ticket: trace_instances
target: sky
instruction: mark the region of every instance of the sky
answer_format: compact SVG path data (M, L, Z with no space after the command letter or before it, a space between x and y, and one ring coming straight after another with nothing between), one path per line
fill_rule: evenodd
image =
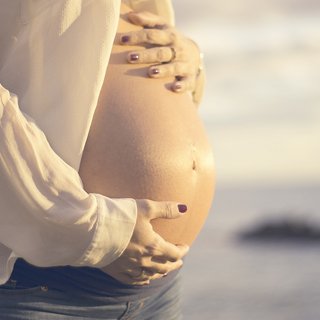
M218 183L225 185L302 185L319 185L320 179L320 2L313 0L244 0L240 1L222 0L173 0L176 13L176 25L185 34L196 40L204 53L207 76L207 83L205 97L199 113L204 120L215 154Z

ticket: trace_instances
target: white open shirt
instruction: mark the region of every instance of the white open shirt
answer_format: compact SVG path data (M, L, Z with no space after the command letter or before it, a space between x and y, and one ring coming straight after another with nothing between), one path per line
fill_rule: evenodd
M10 276L16 259L20 257L37 266L73 265L101 267L107 265L121 255L131 238L136 219L136 203L134 199L111 199L101 195L84 191L78 171L82 154L105 74L119 18L120 0L0 0L0 284L5 283ZM173 23L171 0L125 0L133 9L151 11L164 15Z

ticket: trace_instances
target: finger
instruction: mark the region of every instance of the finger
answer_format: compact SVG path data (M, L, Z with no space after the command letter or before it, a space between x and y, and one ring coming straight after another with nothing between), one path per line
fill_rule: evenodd
M141 274L141 268L139 268L140 271L133 271L138 269L135 268L133 269L128 268L123 272L117 272L114 270L110 272L111 271L107 269L109 268L103 268L102 271L109 275L120 282L124 284L131 285L145 285L150 283L150 277L144 280L133 277L138 273L139 273Z
M133 275L132 274L131 279L136 282L138 281L141 282L145 282L150 280L151 274L153 277L154 273L150 274L146 271L143 273L139 272L141 273L138 275Z
M175 246L177 245L171 244L171 243L164 240L159 236L162 240L158 241L158 246L157 250L150 250L151 260L154 261L166 261L175 262L180 260L187 254L189 250L189 246L185 245Z
M140 269L137 271L131 270L129 276L125 276L126 280L126 284L127 283L142 285L147 284L152 280L158 279L163 277L167 275L171 272L180 268L183 266L183 260L178 260L180 261L161 263L150 262L152 263L148 266L144 267L144 271L145 272L141 273Z
M148 285L150 284L150 280L146 280L148 281L133 281L129 283L128 284L136 286L143 286Z
M128 62L133 63L140 63L144 64L157 63L162 63L171 61L175 56L176 54L171 47L155 47L157 48L152 48L135 52L131 52L129 53L127 58Z
M194 73L194 68L188 63L186 62L176 61L169 63L160 65L156 65L149 68L148 73L150 77L155 78L160 78L164 77L177 76L186 77Z
M153 266L148 266L150 267L145 267L143 268L143 272L141 272L141 268L139 268L139 270L134 271L130 271L131 274L130 275L131 280L130 281L134 283L140 283L145 284L149 282L152 280L160 278L167 274L171 269L169 268L162 268L165 269L163 270L168 269L168 272L166 273L165 271L161 272L157 272L157 268L153 268Z
M151 257L151 261L164 264L168 262L174 262L182 260L186 255L189 252L190 248L188 245L176 245L180 251L179 255L180 259L181 260L168 259L168 257L167 255L163 255L162 251L159 256L159 254L155 254Z
M188 91L193 92L195 89L196 85L196 81L195 77L191 77L191 76L189 77L179 78L175 80L175 81L172 85L172 91L179 93L187 92Z
M145 285L150 283L150 276L143 276L143 277L131 275L131 272L130 274L129 270L127 274L122 274L121 277L119 277L116 279L123 283L131 285L139 285L137 286Z
M181 265L180 265L176 268L171 269L171 270L166 273L165 273L162 274L158 273L152 276L150 276L150 281L165 277L171 272L182 267L183 263L183 261Z
M165 26L166 22L164 18L160 16L154 14L150 12L144 11L142 12L131 12L127 15L130 22L136 25L143 26L143 27L156 28L160 26Z
M171 262L179 261L180 260L189 252L190 248L188 245L183 245L177 246L167 242L166 244L170 244L169 245L164 247L162 252L162 256L157 256L160 258L165 259Z
M149 277L153 278L155 274L162 276L169 273L169 272L173 271L182 267L183 263L182 259L177 261L173 262L160 263L156 263L152 261L150 266L149 266L145 268L147 273L148 273Z
M142 30L130 32L129 33L121 34L120 38L120 42L121 44L130 45L145 44L164 45L169 45L174 43L176 39L176 36L174 32L170 31L170 29L166 30L152 29L142 29Z
M157 219L155 218L173 219L178 218L187 213L187 205L179 203L173 202L161 201L155 202L157 201L153 201L150 206L150 213L149 211L150 220Z

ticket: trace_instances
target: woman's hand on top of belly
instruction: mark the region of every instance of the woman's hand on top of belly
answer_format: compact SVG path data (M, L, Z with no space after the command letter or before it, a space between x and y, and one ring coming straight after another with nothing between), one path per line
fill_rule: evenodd
M157 202L149 200L137 200L138 215L136 225L130 242L126 249L120 257L109 265L101 269L114 278L123 283L133 285L142 285L149 284L150 281L164 276L170 272L181 267L183 263L182 259L187 253L190 248L186 245L174 245L166 241L152 229L151 220L159 218L172 219L179 218L186 212L187 208L185 205L181 205L171 202Z
M153 64L149 67L148 74L152 78L175 77L171 87L174 92L191 92L193 96L194 102L198 105L202 97L204 86L204 73L203 68L202 55L198 46L194 41L184 36L175 28L167 25L162 17L153 14L148 12L129 12L128 17L129 21L136 25L144 27L144 29L120 35L120 43L123 45L134 45L143 44L151 46L151 48L128 53L128 63Z

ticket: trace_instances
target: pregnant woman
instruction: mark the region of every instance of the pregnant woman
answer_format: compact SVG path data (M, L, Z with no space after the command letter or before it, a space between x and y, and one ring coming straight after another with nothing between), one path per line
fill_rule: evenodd
M214 177L212 151L195 106L189 94L176 94L167 89L169 78L153 80L146 77L146 65L126 64L128 47L119 45L119 35L141 30L141 28L128 23L126 15L130 9L123 4L117 39L113 48L109 65L80 166L80 173L87 191L100 193L115 197L131 197L137 199L170 200L188 204L188 212L185 216L175 220L153 220L153 228L170 242L177 244L191 244L200 230L206 218L212 199ZM136 52L144 48L136 46L131 48Z
M92 261L74 263L83 244L75 231L86 237L93 230L95 216L87 207L93 197L80 190L77 173L64 164L52 151L45 138L33 122L26 120L17 106L17 102L5 90L0 99L4 107L1 128L5 143L1 143L1 164L11 180L18 181L16 186L34 210L31 214L17 203L17 211L1 211L1 247L3 274L9 272L16 258L21 257L42 267L37 267L18 259L11 277L5 285L0 287L0 311L8 319L180 319L179 300L179 271L167 272L168 258L157 251L159 247L150 243L149 253L142 251L132 256L133 250L127 248L120 257L99 270ZM147 205L146 213L154 211L156 202L145 200L168 201L188 205L187 215L175 220L152 220L153 228L166 240L178 245L191 244L202 227L208 212L213 195L214 173L211 149L191 96L187 93L176 94L169 90L171 79L162 77L183 54L171 41L173 49L165 50L159 60L173 63L150 68L150 75L160 79L152 80L145 76L149 65L127 64L128 47L118 44L134 44L134 35L143 35L142 28L128 23L129 7L122 5L118 32L83 154L79 171L85 190L91 194L105 195L111 198L135 198L139 209ZM56 11L64 2L33 1L23 2L21 32L11 39L14 49L25 34L25 30L30 30L30 40L26 42L27 50L11 50L6 67L8 78L3 78L7 86L11 86L22 96L26 85L32 89L41 88L41 79L45 79L52 87L53 96L53 108L46 107L52 99L45 97L38 113L36 108L27 110L45 128L58 130L40 119L51 119L64 104L57 99L65 83L56 80L54 62L61 52L49 42L32 42L37 36L39 30L27 27L29 22L46 27L47 33L59 34L59 44L65 40L80 23L77 18L80 13L84 16L103 6L103 2L64 1L70 14L65 16L63 11ZM31 57L38 53L35 66L26 70L26 81L21 81L22 87L16 86L18 68L15 63L24 62L25 54L31 48ZM192 79L182 79L184 72L180 70L173 89L179 91L193 86ZM69 114L65 114L71 128L60 135L67 137L76 131ZM52 13L58 20L59 29L52 22L48 28L45 17L50 17ZM136 43L143 42L144 46L131 47L129 51L149 48L146 39L137 39ZM139 51L141 56L130 54L130 62L143 62L142 56L144 51ZM44 69L39 63L43 57L49 57ZM51 138L59 152L60 141L56 141L54 134ZM153 31L164 28L163 23L153 25ZM143 266L138 273L130 264ZM54 119L63 128L63 118ZM148 267L148 263L157 265L156 271ZM67 149L61 148L60 154L69 154ZM134 231L132 238L144 236ZM74 122L82 120L74 113ZM49 50L43 52L40 43ZM178 258L174 255L174 270ZM6 195L8 191L4 187L1 192ZM139 4L145 1L126 1ZM70 48L70 40L64 43ZM111 230L112 236L119 230ZM163 265L163 271L159 271L159 265ZM17 250L10 253L11 246ZM80 208L85 212L79 216ZM81 243L78 247L75 238ZM96 234L94 239L102 238ZM108 238L108 232L103 238Z
M187 204L188 212L184 217L168 221L160 219L152 221L154 229L167 240L175 244L191 244L199 232L207 216L213 195L214 173L212 152L203 126L200 120L194 103L188 93L176 94L168 90L168 78L153 80L146 77L147 66L126 63L129 47L119 45L119 39L127 39L129 33L142 29L127 22L127 14L131 10L122 4L120 23L116 41L112 51L111 58L81 162L80 173L87 191L100 193L115 197L131 197L136 199L171 200ZM117 267L118 261L102 269L115 278L122 279ZM156 282L157 286L174 280L174 274L169 274L168 278ZM139 54L144 47L138 46L130 48ZM145 289L137 288L137 293Z

